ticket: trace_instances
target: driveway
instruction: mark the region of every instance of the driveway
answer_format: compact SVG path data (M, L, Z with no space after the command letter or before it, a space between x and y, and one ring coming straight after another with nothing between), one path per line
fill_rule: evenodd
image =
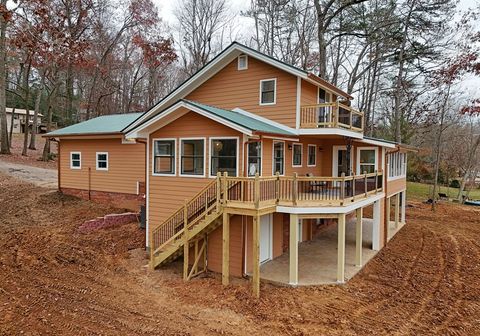
M51 189L57 189L57 170L36 167L25 165L18 164L7 162L0 160L0 172L10 175L24 181L32 183L39 186Z

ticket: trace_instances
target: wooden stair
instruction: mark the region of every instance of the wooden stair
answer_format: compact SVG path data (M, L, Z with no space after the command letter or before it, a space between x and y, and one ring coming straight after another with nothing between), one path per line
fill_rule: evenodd
M176 259L184 253L184 246L187 241L190 247L198 239L204 237L220 225L223 212L223 208L220 204L220 196L221 192L219 178L210 183L201 191L173 214L163 223L152 232L150 242L150 267L153 269Z

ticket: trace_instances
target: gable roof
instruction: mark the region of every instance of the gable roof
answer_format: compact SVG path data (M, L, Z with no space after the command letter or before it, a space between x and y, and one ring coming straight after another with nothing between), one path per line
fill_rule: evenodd
M196 88L217 73L237 57L242 54L245 54L282 70L295 76L297 76L315 85L323 87L334 92L338 95L353 100L352 96L317 76L313 74L264 54L244 45L234 41L226 48L199 70L167 95L151 108L142 116L126 127L124 131L130 132L143 123L154 117L159 113L179 100L185 97Z
M123 129L143 114L144 113L128 113L126 114L118 114L101 116L63 128L45 134L44 136L50 136L55 137L60 136L81 135L104 134L114 134L116 133L121 134Z
M126 133L126 137L129 138L133 132L138 133L150 129L158 127L157 122L163 121L165 125L175 120L175 115L178 119L178 112L185 114L191 111L197 113L226 126L248 135L273 135L292 138L298 136L293 132L281 127L276 126L275 124L264 121L247 114L236 111L227 110L212 106L203 104L185 99L181 99L173 105L164 110L163 112L151 118L129 133ZM184 108L183 112L180 108Z

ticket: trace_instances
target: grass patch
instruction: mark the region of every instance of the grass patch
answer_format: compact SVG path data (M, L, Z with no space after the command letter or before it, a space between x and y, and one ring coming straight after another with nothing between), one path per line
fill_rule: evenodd
M413 182L407 182L407 195L409 198L420 199L425 200L431 197L431 193L433 189L433 185L429 184ZM458 193L459 189L457 188L452 188L443 186L439 186L439 189L437 193L439 192L447 194L451 198L457 198ZM480 189L472 189L469 194L470 199L480 199ZM466 192L463 193L466 194Z

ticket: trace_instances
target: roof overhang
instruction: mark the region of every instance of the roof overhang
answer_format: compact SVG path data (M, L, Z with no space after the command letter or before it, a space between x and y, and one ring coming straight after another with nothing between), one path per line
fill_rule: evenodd
M364 138L358 141L360 142L373 145L389 148L393 148L392 149L396 148L396 144L386 141L384 141L377 139Z
M69 134L57 135L53 134L51 135L47 134L43 134L42 137L46 138L50 138L62 140L83 139L81 140L88 139L106 139L119 138L123 138L123 134L121 133L115 132L117 133L91 133L85 134L87 133L79 134L81 133L73 134Z
M149 134L170 123L184 115L192 111L235 130L246 135L252 136L255 132L242 126L207 112L200 108L185 101L181 100L166 109L161 113L148 120L133 130L125 134L125 138L129 139L136 138L147 138Z
M348 137L356 139L362 139L364 134L340 128L313 128L311 129L298 129L297 132L300 135L335 135Z

